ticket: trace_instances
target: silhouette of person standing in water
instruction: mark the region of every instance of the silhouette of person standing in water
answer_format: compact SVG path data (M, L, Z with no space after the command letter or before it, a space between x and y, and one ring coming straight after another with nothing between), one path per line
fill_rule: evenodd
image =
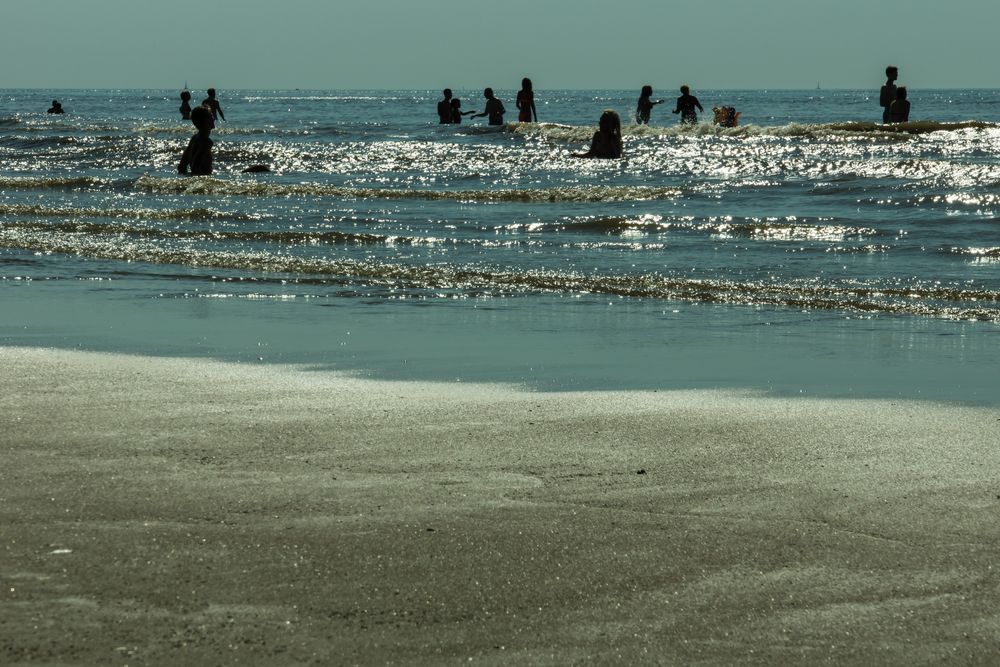
M63 114L65 113L62 107L61 103L56 100L52 100L52 105L47 111L48 114Z
M590 158L613 159L622 157L623 151L620 116L613 110L607 109L602 114L599 120L599 129L593 136L590 149L585 153L572 154L574 158Z
M191 97L191 93L186 89L181 91L180 95L181 103L179 110L183 120L191 120L191 111L192 111L190 103Z
M899 86L896 91L896 98L891 104L888 109L888 122L893 123L903 123L909 121L910 104L907 98L907 90L905 86Z
M698 120L697 114L695 108L703 112L704 110L696 96L690 95L690 89L688 85L683 85L679 88L682 94L677 100L677 104L673 114L681 113L681 123L686 124L695 124Z
M898 67L891 65L886 67L885 72L887 79L886 83L880 88L880 106L883 107L883 115L882 122L887 123L891 122L889 118L889 109L892 104L897 98L897 86L894 84L898 77Z
M636 119L639 124L649 124L652 107L663 102L663 100L652 101L653 89L649 84L642 87L640 97L637 104L636 115Z
M474 118L488 116L488 124L498 126L504 124L503 117L506 111L501 101L494 97L493 88L486 88L484 91L484 96L486 100L485 110L481 113L471 115L470 118Z
M534 101L532 81L528 78L522 78L522 89L517 93L516 102L516 106L519 111L518 122L537 122L537 114Z
M448 124L453 122L452 115L452 91L449 87L443 90L443 99L437 103L437 111L439 118L439 124Z
M210 87L207 91L208 97L201 102L201 106L205 106L210 110L213 120L217 120L220 118L225 122L225 117L220 104L216 98L216 90Z
M212 150L213 142L209 135L215 124L211 111L207 106L200 106L191 111L191 121L199 131L191 139L181 158L178 168L178 173L187 175L189 166L192 175L210 175L212 171Z

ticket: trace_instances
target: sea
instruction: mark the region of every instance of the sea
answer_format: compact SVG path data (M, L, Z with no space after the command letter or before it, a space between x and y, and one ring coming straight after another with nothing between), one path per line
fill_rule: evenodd
M467 116L458 126L437 124L438 90L218 90L224 117L213 130L215 170L211 177L180 176L175 165L195 128L178 113L180 90L0 90L0 344L268 364L300 364L308 371L332 370L377 379L507 383L533 391L717 389L802 397L913 399L984 405L1000 404L1000 90L910 90L911 123L883 126L877 86L869 90L694 90L705 109L698 124L681 126L672 112L676 91L658 91L650 125L635 124L636 90L535 90L538 123L516 123L515 90L496 90L511 122L497 128ZM619 160L580 159L607 107L621 115L625 156ZM741 112L738 128L714 126L711 107L726 105ZM455 90L465 111L485 108L481 90ZM46 114L53 97L63 104L65 115Z

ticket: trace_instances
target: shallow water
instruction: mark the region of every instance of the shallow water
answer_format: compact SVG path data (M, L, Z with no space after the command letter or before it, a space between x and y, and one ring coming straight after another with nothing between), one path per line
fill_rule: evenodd
M696 91L705 106L732 104L742 112L741 127L678 126L668 103L654 108L652 126L638 126L629 120L637 94L623 91L537 92L541 124L439 126L434 122L437 93L416 91L219 91L228 121L217 125L214 176L185 179L173 171L192 126L179 120L175 91L58 91L66 116L42 114L54 94L11 90L0 92L0 342L309 364L387 377L521 382L542 389L733 387L809 395L894 396L995 403L1000 327L1000 91L910 91L914 123L883 127L873 91ZM626 158L614 161L576 160L570 154L584 149L605 106L622 113ZM242 174L246 166L267 164L270 173ZM501 91L512 118L514 91ZM468 110L477 96L459 92Z

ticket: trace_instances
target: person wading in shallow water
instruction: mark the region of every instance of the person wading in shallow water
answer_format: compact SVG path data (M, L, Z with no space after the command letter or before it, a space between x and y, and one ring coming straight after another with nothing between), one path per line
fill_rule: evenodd
M201 102L201 106L207 107L210 111L214 120L218 120L220 118L225 122L225 117L220 104L216 98L216 90L210 87L207 91L208 97Z
M697 114L695 108L703 112L704 110L697 97L690 94L690 89L688 85L682 85L680 88L681 95L677 100L677 104L673 114L681 113L681 123L686 124L696 124L698 120Z
M484 91L484 96L486 100L485 110L481 113L471 115L470 118L474 118L488 116L488 125L504 125L503 116L506 111L502 102L495 97L492 88L486 88Z
M610 159L621 158L623 152L620 117L614 110L608 109L603 112L599 120L599 129L593 136L590 149L585 153L573 154L573 157L582 158L593 158Z
M896 100L892 102L888 110L888 122L893 123L901 123L909 121L910 108L910 104L907 98L907 90L905 86L899 86L896 92Z
M461 124L463 116L476 113L473 111L461 111L461 101L458 97L451 100L451 122L455 124Z
M437 111L439 118L439 124L449 124L453 122L451 98L452 100L452 91L449 87L443 90L443 99L437 103Z
M183 120L191 120L191 111L192 111L190 103L191 97L191 92L185 89L181 91L180 95L181 103L179 110Z
M652 107L663 102L663 100L653 101L651 98L653 94L653 88L649 85L642 86L640 97L637 104L636 115L636 121L640 124L649 124Z
M532 81L528 78L522 79L522 88L518 93L516 99L516 106L519 111L518 122L537 122L537 114L534 101Z
M181 158L178 168L179 174L187 174L189 166L192 175L210 175L212 171L212 150L213 142L209 135L214 126L214 120L210 110L204 106L199 106L191 112L191 121L199 131L191 139Z
M883 113L882 122L887 123L891 122L889 118L889 109L892 104L897 98L897 89L895 82L898 78L898 67L891 65L886 67L885 73L887 78L886 83L880 88L880 106L883 107Z

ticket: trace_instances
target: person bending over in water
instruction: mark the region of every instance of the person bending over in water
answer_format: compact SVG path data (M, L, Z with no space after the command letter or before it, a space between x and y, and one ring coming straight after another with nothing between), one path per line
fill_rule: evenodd
M212 113L213 120L217 120L220 118L225 122L225 117L220 104L216 98L216 90L210 87L207 91L208 97L201 102L201 105L209 108L211 115Z
M443 90L443 99L437 103L437 111L439 118L439 124L449 124L453 122L452 107L452 91L449 87Z
M180 94L181 104L179 108L182 118L182 120L190 120L192 110L190 105L191 95L190 91L184 89Z
M199 131L191 139L181 158L178 168L178 173L187 175L189 166L192 175L210 175L212 171L212 150L213 142L209 135L214 126L214 121L210 109L205 106L200 106L191 111L191 121Z
M532 82L528 77L522 80L522 88L518 93L516 99L516 106L519 111L518 122L537 122L537 114L534 101Z
M493 88L486 88L484 91L484 96L486 100L485 110L481 113L475 113L470 116L473 118L488 116L488 125L504 125L503 116L505 113L505 109L501 101L494 97Z
M888 122L893 123L898 123L909 122L910 104L907 99L907 90L905 86L901 86L896 89L896 98L891 104L888 109Z
M616 111L607 108L602 114L599 120L599 129L593 136L591 147L586 153L573 154L573 157L582 158L591 158L612 159L621 158L623 153L620 117Z
M688 85L682 85L680 88L681 96L677 98L677 104L673 114L681 113L681 123L690 124L695 124L698 120L697 114L695 108L703 112L704 110L697 98L690 94L690 89Z
M651 97L653 93L653 89L649 84L642 87L636 110L636 119L639 124L648 124L650 119L651 110L654 105L663 103L663 100L652 101Z
M892 104L897 98L897 89L895 82L898 77L898 67L890 65L886 67L885 71L887 79L886 83L880 88L880 106L883 107L883 123L887 123L891 122L889 115L889 109Z
M476 113L472 111L463 112L461 109L461 101L458 97L451 100L451 123L456 124L461 124L463 116Z
M52 100L52 105L47 111L48 114L63 114L65 113L62 107L61 103L56 100Z

